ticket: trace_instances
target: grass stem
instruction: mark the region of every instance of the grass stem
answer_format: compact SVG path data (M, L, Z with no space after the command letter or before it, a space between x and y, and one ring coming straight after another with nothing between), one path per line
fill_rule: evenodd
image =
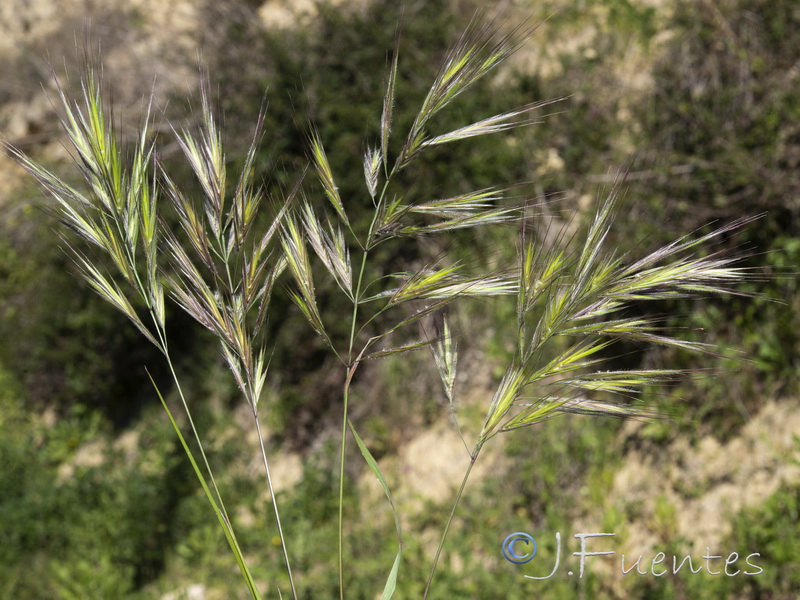
M344 490L344 480L346 437L348 418L348 413L349 391L353 376L358 367L359 363L357 359L348 369L347 375L343 391L343 418L340 457L339 487L338 510L338 559L340 600L344 600L344 575L343 542L343 512Z
M261 431L260 424L255 406L253 404L253 416L258 435L259 443L269 490L270 496L272 500L273 510L280 540L292 594L292 599L297 600L297 596L284 535L278 508L277 498L276 498L271 477L270 470L264 444L264 438Z
M483 439L478 442L470 455L470 460L458 491L454 500L452 508L443 530L442 534L431 568L424 592L423 596L423 600L427 600L432 583L445 542L456 511L464 492L473 467L486 440Z

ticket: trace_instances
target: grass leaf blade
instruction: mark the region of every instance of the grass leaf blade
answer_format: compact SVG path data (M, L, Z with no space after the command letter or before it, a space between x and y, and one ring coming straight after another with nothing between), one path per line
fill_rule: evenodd
M363 441L357 433L352 423L348 419L348 426L367 464L380 483L391 507L395 522L396 531L398 538L398 552L386 583L382 596L382 600L387 600L391 598L396 588L396 581L400 563L403 545L403 539L400 519L387 483L377 463Z
M221 511L182 433L164 398L149 371L147 373L175 432L193 469L214 512L225 534L226 538L239 566L242 576L253 599L260 600L261 598L254 580L248 568L232 527Z

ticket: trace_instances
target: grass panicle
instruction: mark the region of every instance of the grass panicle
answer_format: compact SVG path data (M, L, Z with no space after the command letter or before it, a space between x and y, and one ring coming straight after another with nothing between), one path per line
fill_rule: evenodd
M527 427L565 413L599 416L651 418L655 412L640 399L640 390L690 376L685 370L665 368L619 370L610 361L621 342L660 345L691 352L716 352L714 346L678 337L659 316L645 314L649 302L738 292L740 284L752 276L739 257L704 249L753 220L742 219L679 239L639 258L619 253L607 242L622 203L623 173L604 200L598 202L584 227L566 228L548 247L529 229L531 198L514 196L523 185L503 183L462 194L429 189L413 199L398 174L411 175L428 147L509 131L538 122L540 110L564 98L533 102L435 136L436 115L505 62L536 30L528 21L515 27L475 18L448 54L406 131L399 131L395 114L400 46L399 29L386 82L379 128L380 144L363 145L364 197L343 201L318 129L311 127L305 172L282 198L269 197L256 180L258 145L264 136L265 109L259 113L240 173L230 173L223 142L224 126L214 114L206 78L201 85L201 124L198 131L172 130L197 183L197 191L182 190L158 160L151 130L152 100L134 143L120 142L104 107L100 80L90 69L76 103L60 88L64 129L75 151L76 169L84 183L81 190L15 148L8 149L54 200L50 209L69 231L109 260L102 262L70 242L66 245L83 277L98 294L126 316L165 356L201 459L196 460L163 396L161 401L221 525L252 598L260 595L238 542L172 362L167 336L165 294L218 340L221 355L252 414L292 598L297 597L258 410L268 384L272 339L266 339L273 292L283 289L342 364L343 378L338 493L338 567L340 599L346 598L344 538L345 466L348 439L352 439L383 489L395 521L398 550L380 597L390 600L397 586L404 543L398 511L382 471L349 417L352 380L362 362L429 348L469 463L443 529L422 598L428 597L444 544L472 469L486 443L498 434ZM503 332L516 349L490 399L480 430L467 437L457 419L458 348L450 320L456 302L475 300L516 303L516 330ZM440 255L388 273L377 247L404 239L445 238L457 230L502 227L519 235L517 257L510 264L488 267ZM329 294L317 294L315 277L332 281L343 296L345 311L334 311L324 304ZM434 321L434 335L418 335L424 318ZM316 173L316 188L304 184L308 169ZM367 219L356 218L358 207L368 207Z
M469 89L513 54L533 33L535 27L526 21L502 35L498 23L485 21L481 15L476 15L459 40L449 51L409 131L394 168L399 171L407 167L430 143L428 129L433 118L457 97ZM510 121L501 115L486 120L487 126L472 128L470 137L494 132L488 123L505 123L509 126L505 130L518 126L523 122L513 122L514 117L509 117ZM451 139L441 139L437 144L461 138L455 137Z
M85 193L65 183L61 178L16 148L7 145L8 150L39 183L55 203L47 208L58 220L110 259L116 270L115 274L104 275L99 258L85 254L70 241L65 244L81 274L98 294L128 317L142 334L163 354L174 380L179 397L201 460L197 462L162 397L164 406L210 503L214 510L239 567L246 586L253 598L260 598L257 586L246 564L204 448L203 439L195 425L190 408L175 371L169 347L165 320L164 285L167 275L160 270L158 257L162 250L160 241L165 240L167 247L174 249L177 243L159 216L159 195L163 190L170 196L170 186L157 185L158 172L148 128L151 117L152 98L132 156L126 154L104 106L101 82L96 70L89 68L82 83L82 102L72 100L60 84L57 91L64 111L62 125L75 153L76 168L83 178ZM184 278L192 283L195 293L186 292L184 299L196 318L210 312L217 302L203 296L202 279L184 252L172 252L180 259ZM186 232L200 232L199 221L190 223L192 215L186 214L182 224ZM150 314L152 322L146 325L139 314ZM144 309L136 310L135 305L144 305Z

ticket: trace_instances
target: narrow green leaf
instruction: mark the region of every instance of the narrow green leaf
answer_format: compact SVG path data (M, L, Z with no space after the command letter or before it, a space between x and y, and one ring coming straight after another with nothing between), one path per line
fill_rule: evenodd
M388 500L390 506L394 517L397 536L398 538L398 552L386 583L382 596L382 600L387 600L391 598L395 590L397 577L401 558L403 543L402 531L399 516L394 503L391 493L383 475L377 463L371 454L363 441L357 433L352 423L348 419L348 426L367 464L380 483Z
M390 600L392 597L396 589L396 583L400 565L402 553L402 549L399 549L384 588L381 598L381 600Z
M248 568L232 527L220 509L215 498L207 484L206 480L166 402L152 376L148 371L147 373L175 432L199 482L218 520L236 560L248 590L254 600L260 600L260 596L255 582Z

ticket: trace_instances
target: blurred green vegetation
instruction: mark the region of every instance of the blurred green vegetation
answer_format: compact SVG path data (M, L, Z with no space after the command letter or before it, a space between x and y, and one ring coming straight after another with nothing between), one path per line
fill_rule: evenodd
M532 181L519 191L544 196L565 192L547 215L566 216L600 188L615 168L630 164L628 216L620 221L613 240L623 251L640 252L717 221L764 213L762 219L718 249L751 251L744 264L767 275L748 289L765 297L712 299L700 305L664 302L663 313L684 315L672 323L687 328L687 337L735 348L752 362L741 362L732 353L700 360L674 352L631 349L625 364L669 364L723 373L644 394L673 418L650 423L642 433L659 448L679 435L731 437L768 397L797 397L800 318L796 271L800 260L798 213L800 206L800 10L792 0L726 0L722 2L672 1L662 10L623 0L591 2L544 2L540 16L559 8L534 40L550 68L510 72L463 97L440 123L443 131L517 105L560 95L573 95L555 115L513 139L496 135L434 153L404 180L409 195L451 195L500 182ZM33 192L25 191L4 205L0 242L0 559L0 598L154 598L197 582L227 598L242 597L232 558L153 395L142 366L163 375L160 359L121 317L79 283L45 216L31 209ZM203 56L219 94L233 164L268 88L267 137L259 160L268 190L291 187L304 166L309 121L317 125L351 215L370 200L363 190L361 152L377 136L383 87L401 11L391 0L376 0L359 9L321 7L316 19L289 31L261 32L245 2L226 1L207 14L216 44ZM597 574L532 583L498 554L501 541L512 530L544 531L541 556L553 559L553 531L571 537L572 519L591 508L613 529L624 529L623 516L605 497L620 448L613 445L620 423L564 418L509 438L505 451L511 472L474 486L461 506L437 580L434 598L619 597ZM339 375L285 299L278 298L272 328L291 343L275 348L272 371L280 374L269 416L274 445L290 445L305 455L302 481L283 495L291 551L306 598L335 596L335 510L329 447L317 438L339 415ZM283 570L262 488L239 464L254 451L235 431L235 389L193 325L175 316L175 339L185 359L180 367L194 383L202 427L211 438L224 490L237 506L242 540L257 577L271 593ZM638 581L634 596L664 600L702 597L791 598L798 585L796 527L799 489L786 485L758 510L747 510L735 519L731 547L760 549L765 575L747 580L701 576ZM395 451L413 430L444 415L436 381L421 374L423 356L408 363L380 362L355 383L365 437L378 455ZM476 3L434 0L408 5L403 17L396 129L408 126L447 47L460 35ZM350 486L348 555L351 598L373 597L392 562L392 524L359 519L355 486ZM500 231L487 237L458 236L448 245L388 245L383 260L395 269L448 252L466 261L492 262L513 254L514 231ZM473 304L464 315L463 350L482 353L489 368L511 350L496 333L515 317L509 307ZM397 598L419 598L432 552L430 536L409 534ZM652 84L634 92L619 84L632 48L651 69ZM448 509L432 504L413 519L414 533L437 531ZM117 443L123 433L135 434L135 451ZM671 507L661 503L659 516L668 525ZM404 395L409 380L417 378L412 399ZM585 31L572 45L559 42ZM320 289L321 302L337 310Z

